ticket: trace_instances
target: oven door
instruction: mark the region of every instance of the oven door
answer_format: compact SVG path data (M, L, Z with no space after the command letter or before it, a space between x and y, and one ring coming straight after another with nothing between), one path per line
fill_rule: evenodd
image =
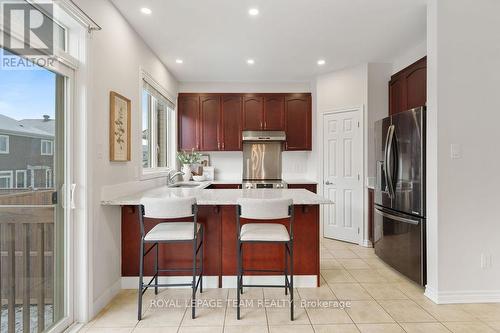
M375 206L375 226L374 245L376 255L389 265L410 279L422 285L426 284L425 259L425 219L409 215L398 213L379 206Z

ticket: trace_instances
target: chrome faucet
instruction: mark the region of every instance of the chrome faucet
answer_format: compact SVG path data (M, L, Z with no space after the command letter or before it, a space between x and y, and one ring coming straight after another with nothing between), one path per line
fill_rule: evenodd
M167 176L167 186L170 185L174 184L173 183L174 178L180 175L184 175L184 172L180 171L176 171L175 173L171 174L173 173L171 172L176 170L170 170Z

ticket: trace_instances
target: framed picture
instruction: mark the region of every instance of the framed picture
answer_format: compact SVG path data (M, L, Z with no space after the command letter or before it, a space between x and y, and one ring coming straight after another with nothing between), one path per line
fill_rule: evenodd
M127 98L111 90L110 95L110 161L122 162L131 160L131 101Z

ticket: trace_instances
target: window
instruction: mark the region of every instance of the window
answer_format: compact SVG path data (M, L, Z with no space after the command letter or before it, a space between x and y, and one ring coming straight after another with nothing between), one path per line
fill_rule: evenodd
M46 186L44 187L48 188L51 188L52 186L52 170L50 169L46 169L45 172L45 176Z
M13 171L0 171L0 189L5 189L12 188L13 182Z
M9 136L5 135L0 135L0 154L8 154L9 152Z
M52 156L53 154L53 141L49 140L41 140L41 155L45 155Z
M142 145L143 171L148 172L154 170L159 170L172 166L174 159L173 155L175 151L173 136L174 104L165 97L148 83L144 81L142 100Z
M16 188L26 188L27 186L27 171L25 170L16 170Z

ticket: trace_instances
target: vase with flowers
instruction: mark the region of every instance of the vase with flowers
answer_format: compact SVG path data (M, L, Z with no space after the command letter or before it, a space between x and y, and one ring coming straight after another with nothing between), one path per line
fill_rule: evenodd
M195 164L199 163L201 159L201 153L197 152L193 149L189 152L190 151L181 151L177 153L177 158L181 164L182 166L181 170L184 174L183 175L183 180L188 182L191 178L192 174L192 165Z

